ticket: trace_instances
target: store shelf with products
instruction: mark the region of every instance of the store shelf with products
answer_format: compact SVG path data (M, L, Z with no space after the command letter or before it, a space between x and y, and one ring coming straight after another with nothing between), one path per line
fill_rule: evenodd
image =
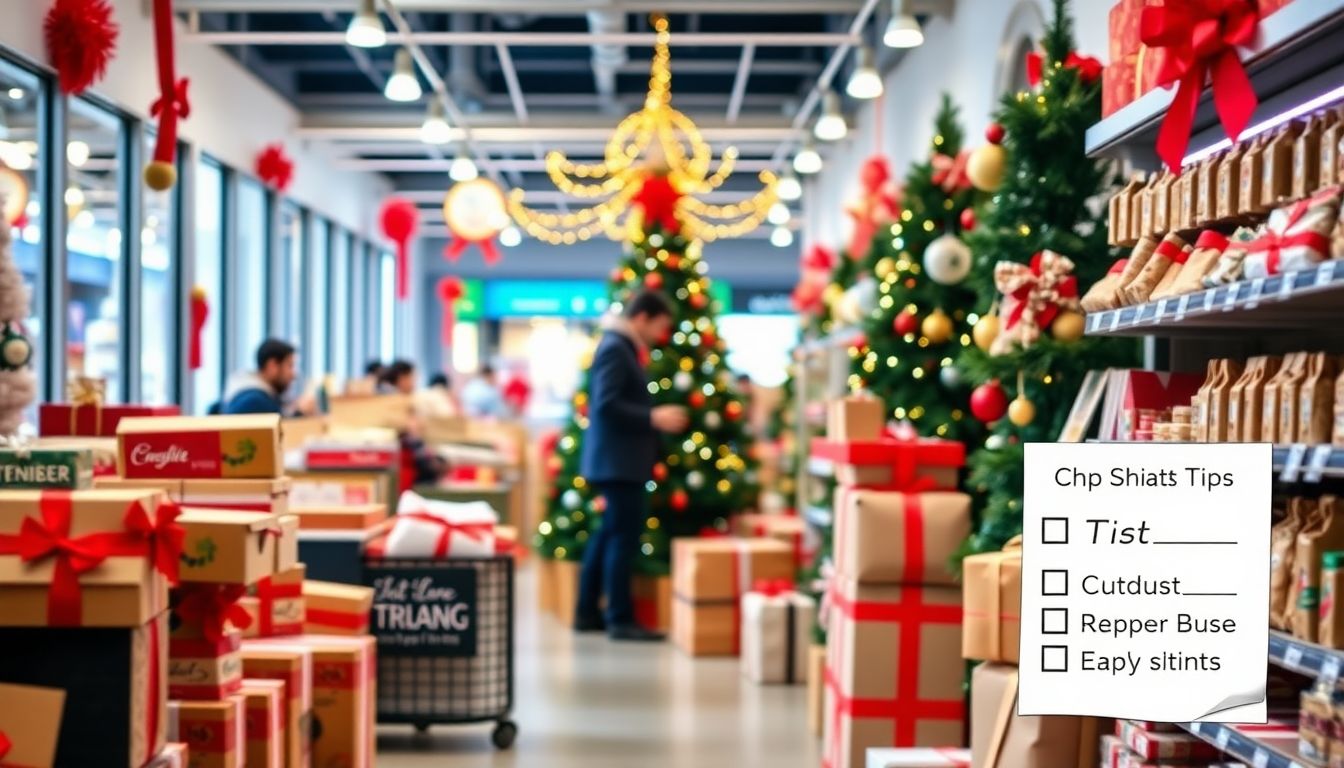
M1284 632L1271 629L1269 640L1269 659L1274 665L1293 672L1315 678L1338 679L1344 666L1344 650L1330 648L1296 638Z
M1257 735L1252 726L1243 726L1204 722L1180 723L1181 728L1211 744L1227 754L1256 768L1310 768L1315 764L1300 757L1296 736L1271 738ZM1283 730L1275 729L1272 733L1281 734Z

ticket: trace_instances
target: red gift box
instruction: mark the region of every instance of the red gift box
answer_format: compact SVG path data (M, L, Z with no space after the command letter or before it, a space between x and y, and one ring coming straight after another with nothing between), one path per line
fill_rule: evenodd
M1163 55L1144 46L1140 39L1140 17L1145 6L1161 4L1160 0L1121 0L1112 7L1109 16L1109 62L1102 73L1102 116L1107 117L1154 88Z
M889 437L874 441L856 441L836 442L819 438L812 441L811 458L833 462L835 466L835 477L840 484L868 489L898 491L911 490L956 489L958 482L958 469L964 465L966 447L960 442L934 438L903 439Z
M38 433L44 437L73 436L93 436L114 437L119 423L122 418L148 416L178 416L181 412L179 406L117 405L54 403L44 403L39 406Z
M1120 423L1117 427L1117 440L1136 440L1136 432L1140 429L1141 411L1162 411L1176 406L1189 404L1192 397L1204 382L1204 374L1132 370L1126 372L1125 393Z

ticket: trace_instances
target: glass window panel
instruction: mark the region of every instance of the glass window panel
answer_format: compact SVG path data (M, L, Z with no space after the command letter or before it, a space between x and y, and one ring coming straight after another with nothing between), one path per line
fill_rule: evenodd
M29 290L30 302L28 317L14 318L23 324L33 351L31 366L38 378L38 393L42 393L42 305L46 296L41 197L45 181L37 159L42 148L39 118L46 95L39 78L28 72L0 60L0 194L15 198L14 207L23 209L13 223L11 242L12 256ZM25 414L25 421L36 422L36 401ZM17 200L17 196L26 196L26 203Z
M69 104L68 184L63 196L67 211L67 271L70 299L67 309L67 374L106 379L106 401L116 403L124 400L121 384L123 349L120 312L127 305L123 291L124 249L122 223L125 123L120 117L82 99L72 99ZM81 145L88 146L87 157Z
M178 369L177 326L177 301L174 266L177 259L175 221L178 196L175 187L161 193L144 186L143 220L141 228L140 323L141 350L140 369L140 400L149 404L167 404L176 402L174 375ZM155 140L147 131L145 138L145 157L152 157Z
M382 253L381 260L380 288L378 300L380 339L380 355L385 362L396 357L395 330L396 299L395 294L395 257L390 253Z
M229 327L236 335L235 357L241 369L254 368L255 351L267 335L267 290L267 195L261 184L251 178L239 177L237 188L237 229L236 233L237 253L234 262L236 269L233 282L233 307L235 311L231 316Z
M350 249L350 237L348 233L337 229L333 231L331 271L331 307L346 307L349 293ZM331 348L331 371L339 377L349 376L351 353L350 342L351 314L347 311L333 313Z
M354 378L362 374L362 370L367 358L367 326L364 303L361 299L363 295L364 272L367 256L367 244L362 240L356 238L353 242L350 263L349 289L346 299L349 308L350 324L349 336L350 340L350 377Z
M225 181L222 166L203 155L196 168L195 203L195 288L204 293L207 309L206 320L201 333L201 366L192 374L193 402L196 413L203 414L220 399L224 371L223 338L224 287L225 283L223 252L223 226Z
M303 232L304 218L300 208L287 200L281 208L281 246L284 260L281 289L278 293L279 300L283 302L284 325L276 335L292 342L300 342L303 337L303 322L308 294L308 287L304 278L304 243Z
M311 216L311 247L309 253L308 294L310 298L309 337L301 352L301 358L307 361L305 368L310 378L328 372L328 267L330 260L329 237L329 224L318 216Z

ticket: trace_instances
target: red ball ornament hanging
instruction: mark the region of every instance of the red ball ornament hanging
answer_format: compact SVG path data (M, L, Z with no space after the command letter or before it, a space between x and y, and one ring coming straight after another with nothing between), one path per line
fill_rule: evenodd
M701 331L702 345L708 349L714 347L718 340L716 333L712 330Z
M743 413L743 407L740 401L731 401L725 405L724 414L729 420L736 421L742 417Z
M664 278L659 272L650 272L644 276L644 283L647 288L651 290L658 290L664 285Z
M609 280L614 283L625 283L624 272L620 267L615 267L611 272L609 276Z
M960 225L963 231L969 232L975 229L977 221L974 209L970 208L965 208L960 215Z
M599 495L592 500L591 505L592 510L599 513L604 512L606 508L606 501L605 497Z
M669 499L670 506L677 511L684 511L689 505L689 495L684 491L679 489L672 492Z
M688 404L694 408L701 408L705 405L706 397L701 391L693 391L688 397Z
M668 469L666 464L659 462L653 466L653 476L654 480L660 482L665 480L668 475Z
M681 261L679 256L675 254L669 254L664 263L668 269L676 270L680 269Z
M701 293L691 294L689 302L694 309L701 310L705 309L708 304L708 299L705 294Z
M914 333L918 330L920 323L918 316L914 311L903 311L897 315L893 323L893 328L896 334L902 336Z
M992 380L979 386L970 395L970 407L974 416L982 422L989 423L996 421L1004 416L1008 407L1008 399L1004 390L998 380Z
M1005 136L1005 130L1002 125L995 122L988 125L985 132L986 140L992 144L1000 144Z

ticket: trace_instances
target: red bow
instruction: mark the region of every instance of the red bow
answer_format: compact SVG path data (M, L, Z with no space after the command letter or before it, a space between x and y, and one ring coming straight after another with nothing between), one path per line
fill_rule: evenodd
M5 732L0 729L0 759L4 758L12 748L12 743Z
M1078 70L1080 80L1085 86L1094 82L1102 75L1103 66L1099 60L1093 57L1080 55L1076 52L1070 52L1066 57L1063 63L1063 67ZM1039 85L1042 79L1044 62L1043 54L1038 51L1031 51L1026 54L1026 71L1029 84L1033 87Z
M1179 3L1144 7L1140 21L1140 39L1146 46L1166 49L1157 78L1158 85L1180 84L1160 130L1157 141L1157 153L1171 170L1178 173L1188 144L1195 114L1205 81L1211 73L1215 107L1227 136L1235 143L1254 113L1258 100L1235 47L1252 43L1258 25L1259 13L1255 0L1185 0Z
M74 540L69 537L73 508L72 495L68 492L43 492L39 502L42 520L32 517L24 517L12 552L8 546L2 552L9 554L17 553L23 562L32 563L51 557L55 559L53 578L49 589L48 621L51 626L79 626L82 618L80 575L96 567L110 555L107 537L102 534L89 534Z
M822 245L813 245L807 251L802 262L803 270L814 270L829 273L834 268L835 260L835 253Z
M767 597L774 597L790 593L794 591L794 585L792 581L788 579L758 579L753 584L751 591L765 595Z
M1263 235L1245 245L1246 251L1250 253L1267 252L1266 265L1267 273L1271 275L1278 274L1283 248L1307 247L1314 251L1329 254L1332 242L1328 236L1312 229L1308 229L1291 235L1286 233L1296 225L1313 205L1338 192L1338 187L1331 187L1319 193L1313 198L1299 201L1287 210L1287 216L1281 225L1266 227ZM1277 224L1272 217L1271 224Z
M293 179L294 165L291 159L286 155L283 144L276 142L266 146L256 159L256 171L259 178L265 183L275 189L282 192L287 189Z
M174 117L182 119L189 117L190 107L188 92L189 88L189 78L181 78L174 83L172 91L163 94L152 103L150 110L151 117L157 118L165 114L166 109Z
M182 511L175 503L163 502L158 505L155 520L151 522L148 513L140 503L136 502L128 509L124 519L126 537L132 542L142 547L145 554L149 558L155 569L164 575L173 586L180 582L180 561L185 539L185 528L176 522Z
M176 608L177 616L184 622L199 626L205 639L212 643L218 643L224 634L226 622L240 629L245 629L251 625L252 619L248 611L238 604L238 600L246 594L246 587L235 585L212 585L198 584L187 590Z
M935 153L931 161L933 172L931 180L935 184L940 186L945 193L952 194L959 191L971 188L972 184L966 172L966 168L970 152L963 151L958 153L955 157L939 153Z
M440 532L436 542L434 557L439 558L444 558L448 556L451 550L451 537L454 532L462 534L466 538L478 541L484 541L487 535L491 534L494 529L494 524L485 521L464 523L449 521L437 516L422 512L401 513L398 517L413 519L440 527Z

